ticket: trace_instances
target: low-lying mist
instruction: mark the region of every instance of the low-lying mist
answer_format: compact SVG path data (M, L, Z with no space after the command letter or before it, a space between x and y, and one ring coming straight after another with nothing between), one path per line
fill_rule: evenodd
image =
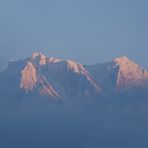
M148 135L148 120L147 116L148 112L148 104L144 103L127 104L107 103L102 103L90 101L90 99L86 104L85 99L79 102L65 101L65 103L49 103L41 104L37 107L36 105L32 106L31 104L20 104L16 106L10 107L6 110L1 110L0 115L0 147L3 148L64 148L131 148L148 148L148 143L147 139Z

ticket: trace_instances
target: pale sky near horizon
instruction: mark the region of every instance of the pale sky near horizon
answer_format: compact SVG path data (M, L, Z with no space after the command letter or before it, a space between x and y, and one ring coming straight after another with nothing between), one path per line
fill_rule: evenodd
M31 55L33 51L38 51L50 56L73 59L84 64L92 64L109 61L116 57L124 55L132 59L146 68L148 68L148 1L146 0L12 0L0 0L0 59L19 59L27 57Z

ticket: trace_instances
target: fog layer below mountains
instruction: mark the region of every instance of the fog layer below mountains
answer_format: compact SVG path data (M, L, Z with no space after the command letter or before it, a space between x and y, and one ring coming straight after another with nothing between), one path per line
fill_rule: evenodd
M148 120L147 116L148 112L148 103L128 103L120 104L112 102L113 103L103 103L90 100L86 104L84 97L82 101L68 102L60 104L52 103L47 104L43 104L38 107L25 104L19 104L18 106L14 106L0 112L0 147L5 148L50 148L48 147L55 148L99 148L97 147L106 148L147 148L148 146L147 135L148 137Z

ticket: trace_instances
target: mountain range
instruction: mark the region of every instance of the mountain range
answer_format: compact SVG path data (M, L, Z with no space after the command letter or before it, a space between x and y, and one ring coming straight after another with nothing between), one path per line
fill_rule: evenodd
M37 98L41 100L48 99L46 100L56 101L60 102L70 98L95 98L97 99L102 98L105 96L110 98L111 97L121 98L124 97L131 97L148 98L148 72L140 66L131 60L126 57L122 57L116 58L112 61L107 63L103 63L94 65L84 65L79 63L72 60L62 59L52 57L48 57L40 53L33 53L32 56L27 58L23 60L14 61L10 61L6 69L2 72L0 72L0 100L7 100L11 101L16 100L30 99L32 98L36 99Z

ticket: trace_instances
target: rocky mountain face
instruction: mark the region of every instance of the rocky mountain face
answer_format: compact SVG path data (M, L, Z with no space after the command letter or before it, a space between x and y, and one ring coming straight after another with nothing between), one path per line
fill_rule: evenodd
M126 57L117 58L112 61L108 63L86 66L71 60L59 59L60 58L47 57L40 53L33 53L32 56L24 60L16 61L10 61L6 70L0 73L0 98L9 98L9 100L18 99L20 100L24 98L38 98L42 99L44 98L55 101L62 101L69 98L99 98L101 94L107 94L111 95L118 94L130 94L134 95L141 94L147 96L148 82L148 72L142 68L137 64L130 60Z
M142 68L137 64L130 60L126 57L119 57L121 58L117 58L112 61L108 63L103 64L99 64L90 66L85 66L85 67L96 81L104 90L109 91L117 91L115 92L121 91L125 91L132 90L136 88L146 88L148 77L148 72Z
M89 74L82 64L77 63L74 61L55 58L51 58L47 57L40 53L33 53L32 56L24 60L20 61L10 61L8 66L6 70L1 73L0 74L0 95L3 96L8 96L12 98L20 98L27 97L34 98L32 97L43 98L47 98L57 100L57 101L62 100L65 98L72 97L87 97L94 96L100 93L101 89L95 82Z

